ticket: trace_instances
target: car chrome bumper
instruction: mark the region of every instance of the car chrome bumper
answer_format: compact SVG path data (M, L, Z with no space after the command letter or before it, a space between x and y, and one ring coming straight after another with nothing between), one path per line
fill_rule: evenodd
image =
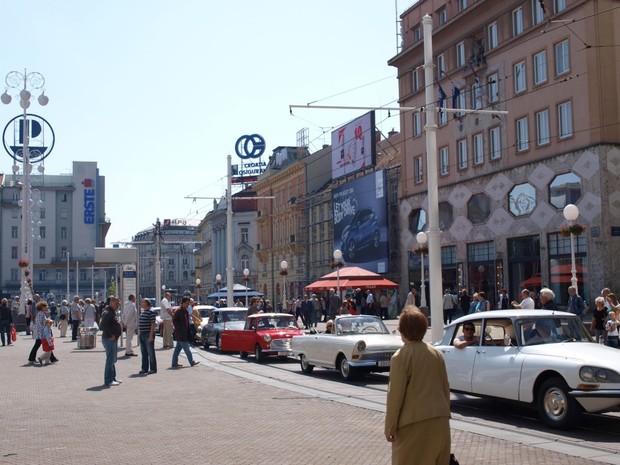
M381 366L379 365L379 361L375 360L366 360L362 361L349 361L349 365L353 367L370 367L382 369L389 370L390 366L389 364L385 366Z
M578 398L617 398L620 404L620 390L608 389L609 390L601 389L598 390L578 390L570 391L569 394L570 396Z

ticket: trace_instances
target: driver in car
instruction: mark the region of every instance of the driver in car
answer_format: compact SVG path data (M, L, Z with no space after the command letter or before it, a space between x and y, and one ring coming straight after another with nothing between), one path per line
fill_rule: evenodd
M460 336L454 339L453 345L458 349L462 349L469 346L479 345L480 341L479 337L475 335L475 326L471 323L465 323L463 326L463 336Z
M533 328L528 331L525 335L525 343L529 345L553 342L557 341L557 336L554 332L555 325L551 320L547 319L541 319L537 320Z

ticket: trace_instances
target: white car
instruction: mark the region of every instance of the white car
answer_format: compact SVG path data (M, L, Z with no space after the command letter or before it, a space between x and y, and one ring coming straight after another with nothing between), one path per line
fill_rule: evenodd
M401 338L390 333L380 318L368 315L347 315L336 317L334 321L335 334L311 334L292 337L291 348L294 356L299 357L302 371L307 374L311 374L315 366L339 370L342 377L346 380L352 380L359 372L389 372L392 356L403 344Z
M565 312L541 310L497 310L467 315L456 320L446 327L444 338L435 347L442 353L445 360L451 391L511 400L526 403L536 407L542 420L552 427L567 428L575 421L579 412L599 413L620 410L620 352L616 349L594 343L589 333L578 316ZM459 349L455 345L455 340L468 340L471 345ZM466 337L463 332L464 326L470 326ZM475 331L472 340L471 333L472 323Z

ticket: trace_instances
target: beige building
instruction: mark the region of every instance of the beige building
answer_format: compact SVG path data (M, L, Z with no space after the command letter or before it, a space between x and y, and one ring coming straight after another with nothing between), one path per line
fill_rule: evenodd
M617 179L620 171L619 90L620 53L618 31L620 15L616 2L609 0L529 0L525 1L463 0L453 1L421 0L402 14L402 50L388 62L398 70L400 105L420 106L425 104L424 86L433 84L438 101L445 107L507 110L507 116L440 113L437 137L443 287L466 288L471 291L485 290L493 305L501 288L507 288L510 296L517 298L519 288L539 289L546 284L556 292L556 303L566 303L571 274L570 239L562 234L564 205L577 204L580 214L576 222L587 227L575 240L579 291L590 303L603 286L616 287L620 276L616 260L620 247L620 189ZM427 185L424 114L403 112L400 119L406 154L403 162L400 247L404 251L416 246L415 233L427 229ZM424 82L422 18L427 13L433 17L435 82ZM401 287L420 282L419 257L401 255ZM439 85L445 94L445 101L440 98Z

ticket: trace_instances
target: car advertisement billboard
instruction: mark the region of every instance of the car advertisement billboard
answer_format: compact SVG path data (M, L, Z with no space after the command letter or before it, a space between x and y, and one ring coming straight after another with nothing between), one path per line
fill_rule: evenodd
M381 170L348 182L332 190L334 233L334 248L342 251L346 265L358 266L377 273L386 273L388 269L388 234L385 171Z
M376 158L375 127L375 115L373 110L332 132L332 180L345 176L374 165Z

